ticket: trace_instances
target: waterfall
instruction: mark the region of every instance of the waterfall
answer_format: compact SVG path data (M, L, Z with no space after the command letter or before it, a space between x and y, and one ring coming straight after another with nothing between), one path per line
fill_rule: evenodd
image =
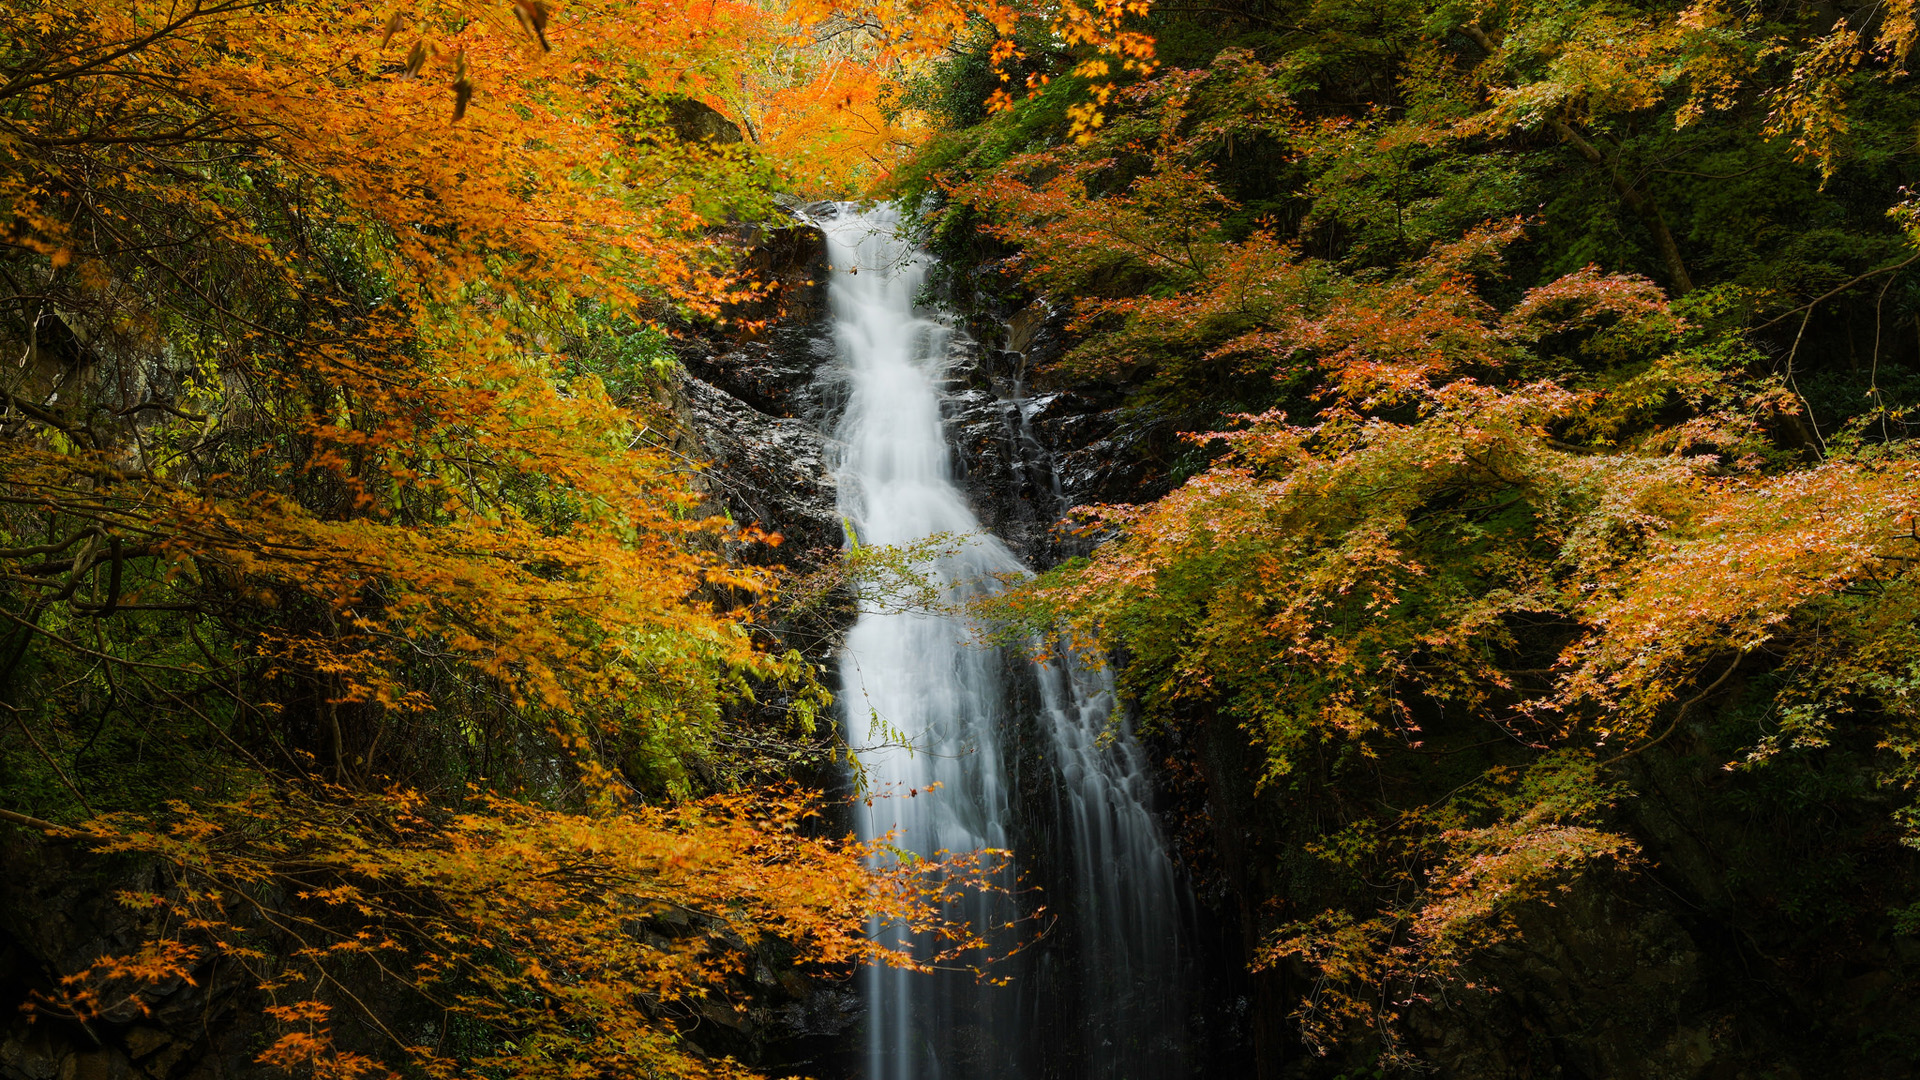
M871 594L846 642L840 667L847 740L857 748L874 797L858 814L863 839L898 831L900 846L922 854L1019 847L1038 836L1045 851L1018 850L1016 863L1038 863L1045 905L1059 921L1034 959L1013 966L1007 986L981 981L963 972L920 974L875 968L863 973L866 1008L865 1080L1021 1080L1045 1076L1089 1080L1170 1080L1185 1074L1185 898L1148 809L1150 794L1144 755L1115 716L1111 681L1057 650L1047 665L980 644L964 617L916 610L892 610ZM927 270L922 256L897 235L897 215L888 207L863 212L844 206L822 216L833 271L829 299L848 398L840 424L839 506L858 544L899 546L943 534L957 538L926 568L949 602L977 598L1026 570L1002 542L985 534L956 482L941 418L940 382L953 331L915 306ZM1038 926L999 930L1034 904L1007 872L1005 892L976 895L961 913L1005 949ZM1020 785L1018 740L1033 733L1044 771ZM1047 804L1050 821L1022 821L1017 809Z

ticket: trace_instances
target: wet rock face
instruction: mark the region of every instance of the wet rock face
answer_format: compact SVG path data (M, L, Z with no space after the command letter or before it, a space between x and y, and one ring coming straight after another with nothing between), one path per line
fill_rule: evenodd
M740 398L702 380L689 378L679 387L696 448L712 467L702 477L713 498L740 524L757 524L762 530L782 533L784 543L767 554L790 561L794 553L839 548L841 529L825 441L815 426L806 420L768 415Z
M999 537L1027 564L1051 562L1052 530L1065 508L1053 475L1053 459L1047 447L1034 438L1028 421L1037 404L1024 392L1020 355L987 348L969 338L959 335L950 347L942 403L956 469L971 506L986 530Z
M823 407L822 390L815 373L831 365L834 357L832 340L825 332L813 333L813 327L782 324L761 339L730 343L723 348L704 342L690 344L681 351L681 359L691 374L769 417L810 420L817 426Z
M1105 475L1105 463L1087 464L1088 451L1078 440L1092 418L1078 411L1085 403L1072 395L1034 392L1030 386L1030 357L1021 351L987 345L962 332L950 347L942 399L957 470L973 509L986 529L1002 539L1027 565L1042 569L1084 549L1084 543L1059 529L1064 517Z
M771 1076L823 1076L822 1064L833 1060L842 1052L849 1035L863 1015L864 1007L855 980L837 982L808 977L793 970L791 956L776 945L758 955L751 971L734 980L735 1003L710 998L693 1006L702 1021L683 1037L708 1058L731 1057Z
M808 552L838 551L842 540L827 438L832 391L828 377L835 349L827 319L825 237L817 227L798 221L780 226L749 226L746 239L755 244L747 262L774 290L764 302L735 310L731 322L743 333L682 341L678 351L687 374L676 389L674 407L686 425L677 448L712 465L704 479L716 505L742 524L754 523L783 535L783 547L749 555L757 561L805 562Z
M1084 505L1146 501L1165 493L1169 486L1163 471L1151 465L1143 447L1147 429L1130 420L1127 410L1099 388L1059 386L1045 371L1068 347L1067 312L1036 303L1013 310L981 291L953 287L947 299L965 330L955 347L948 374L950 430L971 503L983 522L1033 568L1042 569L1091 550L1091 542L1062 524L1071 508Z

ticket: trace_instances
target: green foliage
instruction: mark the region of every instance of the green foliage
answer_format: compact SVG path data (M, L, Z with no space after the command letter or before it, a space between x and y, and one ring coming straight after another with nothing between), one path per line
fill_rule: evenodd
M610 312L596 305L584 304L577 326L570 334L564 361L569 379L597 378L608 397L620 402L645 402L652 388L665 385L673 375L677 364L668 332L659 326L639 324L629 317Z
M1524 4L1485 10L1416 2L1157 10L1163 70L1120 91L1105 126L1079 143L996 119L949 135L922 167L947 178L942 221L990 231L1012 305L1034 298L1071 313L1069 344L1046 358L1052 383L1117 406L1158 462L1180 459L1179 487L1146 505L1080 508L1099 549L1042 576L998 608L1021 633L1059 619L1121 657L1120 686L1173 748L1219 744L1189 727L1235 725L1265 765L1262 811L1290 822L1268 882L1269 960L1313 986L1294 1015L1310 1038L1411 1063L1400 1019L1439 988L1474 983L1481 955L1586 875L1643 872L1642 849L1675 864L1700 909L1802 965L1915 925L1916 863L1885 838L1915 824L1915 515L1911 411L1920 405L1920 279L1912 268L1911 147L1920 107L1903 66L1915 41L1911 9L1812 13L1608 3Z

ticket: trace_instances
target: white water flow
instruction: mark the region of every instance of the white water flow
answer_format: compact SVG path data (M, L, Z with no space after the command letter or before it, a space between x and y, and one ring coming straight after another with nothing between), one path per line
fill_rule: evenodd
M864 1080L1053 1080L1170 1080L1185 1074L1185 899L1149 811L1150 789L1144 757L1128 732L1111 727L1112 683L1061 656L1046 666L982 645L962 616L899 609L869 594L843 651L841 681L847 739L857 748L875 798L861 812L860 833L868 839L897 830L899 846L924 854L1010 847L1048 891L973 897L962 913L1004 952L1016 941L1034 948L994 973L1012 981L1000 986L963 972L920 974L876 968L862 974L867 1006ZM927 269L886 207L863 212L844 206L819 222L829 237L830 301L848 399L840 425L839 506L860 544L901 546L944 533L961 538L928 568L950 602L976 597L1026 569L999 540L985 534L956 481L942 422L939 386L953 335L947 325L914 307ZM1006 923L1043 903L1048 913L1005 931Z

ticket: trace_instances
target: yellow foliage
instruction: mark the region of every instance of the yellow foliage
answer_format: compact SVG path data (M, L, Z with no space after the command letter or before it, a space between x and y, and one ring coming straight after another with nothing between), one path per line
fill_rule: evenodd
M122 816L94 819L80 833L95 851L154 859L169 873L161 891L128 902L166 913L150 941L125 959L106 958L33 1005L35 1013L86 1020L202 970L216 956L251 971L278 1034L255 1060L287 1071L339 1080L394 1076L403 1063L434 1077L555 1078L594 1074L747 1078L754 1073L730 1059L704 1059L679 1036L706 1009L741 1009L742 974L769 962L832 974L862 962L921 968L975 956L982 941L941 914L941 905L990 878L976 857L873 864L885 841L869 845L815 838L811 798L782 790L711 799L667 809L584 815L483 798L462 813L439 812L414 792L367 796L323 789L272 793L162 819ZM406 1006L476 1027L486 1035L463 1051L404 1038L346 987L353 971L375 971L410 998ZM342 1009L383 1035L382 1044L366 1052L341 1048L327 1022ZM939 946L920 958L865 933L871 919L902 925Z

